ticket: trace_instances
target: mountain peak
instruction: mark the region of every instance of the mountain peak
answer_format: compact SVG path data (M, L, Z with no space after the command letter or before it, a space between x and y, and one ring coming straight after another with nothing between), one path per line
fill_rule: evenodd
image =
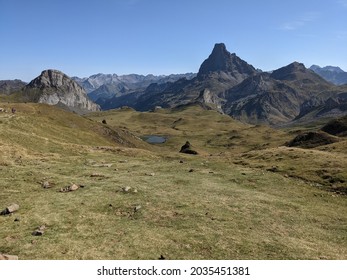
M296 75L296 74L300 72L303 73L307 72L308 69L301 63L295 61L295 62L292 63L288 65L278 69L272 72L271 77L278 80L292 80L297 78Z
M52 69L46 69L48 70L43 70L39 76L33 80L27 85L30 87L42 88L55 87L59 87L63 85L67 82L71 80L67 75L62 72L58 70Z
M213 51L212 49L212 54L219 53L228 53L228 52L224 43L216 43L214 46Z
M336 66L329 66L321 67L317 65L313 65L309 68L312 70L316 72L319 71L317 72L321 71L325 71L337 73L344 73L344 72L340 67Z
M26 86L24 90L28 96L31 96L33 102L45 103L52 105L62 104L66 106L72 110L78 109L90 111L96 111L101 110L99 106L89 100L86 93L82 87L76 82L62 72L58 70L49 69L41 72L41 74L33 80Z
M244 74L248 75L252 75L256 72L254 67L250 65L238 57L237 57L235 53L231 54L226 48L225 43L216 43L210 55L201 65L198 74L198 78L203 78L210 74L214 72L224 72L230 74L234 77L239 76Z
M336 85L340 85L347 84L347 72L344 72L340 67L334 66L327 66L323 67L323 68L316 65L311 65L310 69L322 77L326 80Z

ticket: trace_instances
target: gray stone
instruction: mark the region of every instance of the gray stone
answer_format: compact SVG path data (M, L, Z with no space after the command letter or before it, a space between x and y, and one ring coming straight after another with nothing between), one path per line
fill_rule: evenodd
M75 191L80 188L80 186L75 184L73 184L67 187L63 188L62 189L61 187L60 192L68 192Z
M32 233L33 236L42 236L44 234L46 227L45 225L42 225L40 226L33 232Z
M3 210L0 214L1 215L7 215L17 211L18 209L19 211L19 205L14 203L12 204Z
M126 187L122 187L122 191L126 193L130 192L131 188L132 187L127 186Z

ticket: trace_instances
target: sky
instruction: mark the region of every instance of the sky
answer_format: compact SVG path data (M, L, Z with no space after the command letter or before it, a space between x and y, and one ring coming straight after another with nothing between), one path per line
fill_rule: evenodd
M313 64L338 66L347 72L347 0L187 0L21 0L0 0L0 80L11 79L19 79L28 82L36 77L45 69L58 69L70 76L87 77L96 73L137 74L163 74L197 72L201 64L210 54L215 43L225 43L228 50L254 66L264 71L274 70L296 61L304 63L307 68Z

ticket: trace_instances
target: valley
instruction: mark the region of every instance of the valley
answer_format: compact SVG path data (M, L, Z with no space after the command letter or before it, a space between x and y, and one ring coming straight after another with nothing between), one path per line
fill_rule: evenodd
M313 148L288 147L284 144L305 131L319 130L322 126L316 123L300 131L296 128L273 129L267 126L245 124L212 110L207 110L200 105L192 105L170 109L156 109L151 112L138 112L129 108L90 113L82 116L46 104L24 103L1 103L8 113L0 112L1 144L0 166L1 182L0 204L3 209L13 203L19 204L19 210L9 215L1 215L0 252L17 256L21 259L157 259L162 256L168 259L342 259L347 255L346 238L346 188L346 138L336 135L337 142ZM166 143L151 145L140 139L145 135L159 135L167 137ZM198 155L179 153L180 148L188 140ZM81 187L68 193L60 190L74 184ZM32 234L40 225L46 228L40 237ZM16 114L9 112L12 107L16 108Z

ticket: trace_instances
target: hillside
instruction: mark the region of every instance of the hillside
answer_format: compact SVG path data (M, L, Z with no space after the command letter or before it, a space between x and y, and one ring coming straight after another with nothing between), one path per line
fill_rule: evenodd
M207 110L198 105L185 106L168 110L158 109L153 112L137 112L129 108L92 113L84 117L44 104L7 104L0 104L4 108L16 107L17 113L0 113L1 144L0 165L1 187L0 204L3 209L14 202L20 206L19 210L9 215L1 215L0 252L15 255L22 259L157 259L162 256L166 259L342 259L347 255L345 228L346 195L343 188L346 177L346 140L312 149L291 148L282 146L300 132L294 131L280 131L264 126L246 125L213 110ZM147 135L160 135L168 139L164 144L150 145L139 139ZM179 153L180 148L187 140L199 154L193 155ZM66 192L73 183L79 187L76 191ZM43 231L42 235L35 233L38 227Z
M300 63L295 62L274 71L270 74L266 73L260 73L244 80L243 82L237 85L226 92L225 97L227 101L223 108L226 113L245 122L256 124L260 123L273 125L277 125L283 123L287 123L299 116L307 113L302 110L302 105L319 96L323 102L329 98L333 93L327 91L332 90L333 86L327 82L310 70L306 69L304 65Z

